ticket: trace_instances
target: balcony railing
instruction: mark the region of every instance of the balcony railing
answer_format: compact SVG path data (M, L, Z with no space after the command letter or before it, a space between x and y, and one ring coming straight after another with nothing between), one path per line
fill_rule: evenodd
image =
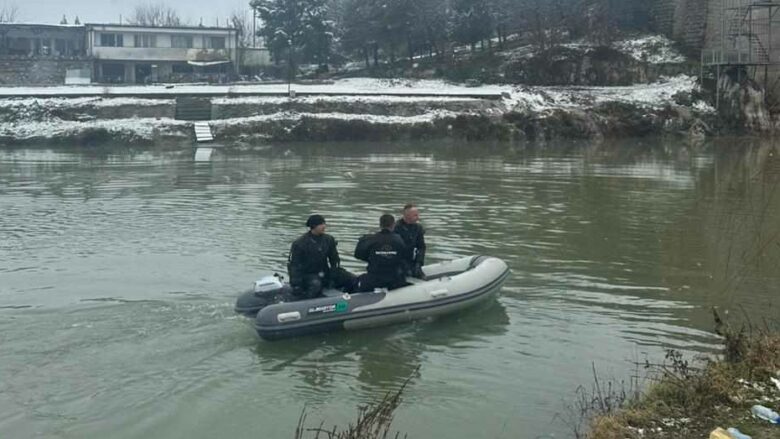
M713 49L715 50L704 50L702 53L702 64L707 65L766 65L770 64L769 60L754 53L748 50L733 49L729 50Z

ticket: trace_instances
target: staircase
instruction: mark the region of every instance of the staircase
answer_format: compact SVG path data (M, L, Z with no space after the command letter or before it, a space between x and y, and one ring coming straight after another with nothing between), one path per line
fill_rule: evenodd
M179 120L211 120L212 110L211 99L207 98L181 97L176 97L176 105L175 118Z
M728 36L737 51L742 51L740 45L746 42L748 46L748 50L744 52L749 58L744 62L762 64L768 64L770 60L769 52L766 49L759 36L752 32L751 26L748 22L750 19L749 12L751 6L745 5L736 9L735 14L728 20ZM760 3L756 0L751 0L750 4Z
M750 53L751 59L761 64L768 64L770 59L767 51L761 41L757 35L751 33L748 37L750 42Z
M214 139L209 124L206 122L196 122L194 125L195 134L197 143L212 142Z

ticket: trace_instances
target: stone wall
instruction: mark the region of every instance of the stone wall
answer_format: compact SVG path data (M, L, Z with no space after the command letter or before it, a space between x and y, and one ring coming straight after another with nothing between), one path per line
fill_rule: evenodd
M652 12L655 28L661 33L678 42L692 55L697 55L704 46L709 22L709 11L715 7L719 0L653 0Z
M682 29L676 30L676 39L682 43L685 48L696 54L698 54L704 46L705 42L706 31L708 26L708 13L710 5L714 2L710 0L685 0L679 13L680 18L676 21L682 23Z
M92 61L75 59L37 59L33 58L8 56L6 57L0 57L0 84L15 85L51 85L64 84L67 69L87 69L91 71L93 67Z
M680 0L654 0L652 8L653 20L655 29L660 33L670 37L672 37L674 32L675 14L677 4Z

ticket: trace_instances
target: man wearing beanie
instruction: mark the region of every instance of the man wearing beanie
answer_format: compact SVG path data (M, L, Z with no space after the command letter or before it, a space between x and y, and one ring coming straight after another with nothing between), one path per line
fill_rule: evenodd
M340 267L340 260L337 249L337 242L332 236L325 233L326 227L326 221L322 215L314 214L309 217L305 224L310 230L294 241L290 250L288 265L290 283L294 290L294 294L303 299L308 299L320 296L324 288L331 284L336 288L345 288L350 290L355 276Z

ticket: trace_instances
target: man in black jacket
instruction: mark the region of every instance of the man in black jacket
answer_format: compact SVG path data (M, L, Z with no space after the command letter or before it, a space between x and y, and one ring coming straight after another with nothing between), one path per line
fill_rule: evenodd
M404 255L405 271L405 275L422 279L424 276L422 269L424 262L426 247L424 236L425 230L419 222L419 212L417 208L414 204L407 204L403 209L403 217L396 222L394 232L402 238L406 247Z
M300 298L307 299L320 296L324 288L332 284L335 288L353 289L356 277L340 267L340 259L337 249L337 242L332 236L325 233L326 225L324 216L314 214L307 219L306 225L310 230L294 241L290 250L288 265L290 283L294 290L294 294Z
M395 289L406 285L404 274L404 266L403 257L405 250L405 246L401 237L393 232L395 221L393 215L385 214L380 217L380 231L372 235L366 235L360 238L355 250L354 256L358 259L368 262L367 273L358 278L358 291L363 292L372 291L377 288Z

